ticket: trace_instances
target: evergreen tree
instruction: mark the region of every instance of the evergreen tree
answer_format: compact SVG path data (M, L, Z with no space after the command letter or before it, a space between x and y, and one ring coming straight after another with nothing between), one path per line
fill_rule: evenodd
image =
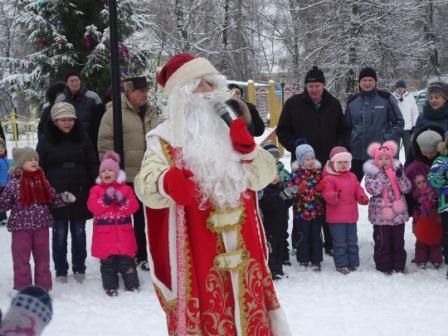
M110 51L108 2L103 0L21 0L18 21L20 27L28 37L28 41L35 45L35 51L23 59L7 58L3 59L4 74L2 82L15 91L24 91L28 98L41 103L45 91L52 82L63 79L64 73L72 69L80 72L83 82L90 88L103 95L110 83ZM120 40L124 41L135 32L142 30L149 21L146 15L139 13L142 1L132 0L120 0L118 4L118 25ZM146 68L148 52L133 48L122 41L119 46L119 59L122 76L140 75Z

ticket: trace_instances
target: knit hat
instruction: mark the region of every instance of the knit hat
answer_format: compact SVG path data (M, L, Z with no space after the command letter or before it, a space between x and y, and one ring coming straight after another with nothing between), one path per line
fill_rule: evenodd
M396 155L398 151L398 147L396 143L393 141L387 141L382 144L377 143L373 143L368 147L367 152L370 156L374 158L374 162L376 166L380 167L379 161L382 156L386 156L390 158L391 162L391 166L392 165L393 159L395 155Z
M421 152L433 152L437 151L437 147L439 142L443 141L442 137L439 133L432 130L426 130L422 132L417 136L416 141L419 147Z
M320 70L317 66L313 66L311 70L308 71L305 77L305 85L310 82L316 82L325 83L325 78L323 73L321 69Z
M29 147L26 147L22 148L14 148L12 153L14 161L15 161L15 168L20 169L22 168L25 162L30 161L33 159L39 160L39 156L37 152L33 149Z
M349 171L351 167L352 156L350 152L344 147L340 146L336 146L331 150L329 155L330 157L331 168L335 171L337 172L337 169L335 164L334 163L343 161L347 161L349 164Z
M80 80L81 78L80 74L79 72L75 70L71 70L66 73L64 77L64 81L67 82L67 81L70 77L75 76L79 78Z
M395 85L395 88L406 88L406 83L402 80L398 80Z
M189 54L177 54L169 59L165 65L157 75L157 81L164 89L166 95L169 97L175 87L184 85L193 80L208 75L212 75L219 74L218 70L206 59L193 56Z
M109 150L104 154L103 159L101 163L99 169L99 171L100 175L103 171L108 170L110 170L114 172L116 179L119 175L120 167L119 168L120 159L119 155L115 152L111 150Z
M308 144L302 144L298 146L297 146L295 151L297 162L299 165L303 165L303 160L304 162L305 157L310 156L315 157L315 153L313 148Z
M21 290L13 299L10 307L3 319L0 330L0 335L21 335L24 330L28 331L27 335L41 335L44 328L48 325L52 318L52 302L51 298L45 290L36 286L30 286Z
M358 81L360 81L365 77L369 77L373 78L377 83L377 76L376 72L373 68L367 67L363 69L362 69L359 74Z
M149 87L149 83L147 81L146 77L142 76L143 77L135 77L127 78L123 80L123 85L124 89L137 90L143 89L147 89Z
M266 142L262 147L276 158L279 159L280 157L280 152L278 148L275 144L271 142Z
M72 118L77 119L75 107L72 104L64 102L61 102L54 104L52 108L51 109L51 118L53 121L64 118Z
M437 94L445 98L446 99L448 99L448 84L444 82L438 81L439 82L434 82L429 84L427 91L428 92L428 96L434 93L435 94Z

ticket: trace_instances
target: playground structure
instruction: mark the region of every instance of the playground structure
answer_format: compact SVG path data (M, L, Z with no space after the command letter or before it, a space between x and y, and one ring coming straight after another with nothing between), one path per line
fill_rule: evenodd
M270 141L278 145L283 155L283 149L278 142L275 132L280 116L285 101L295 94L301 92L296 88L288 86L283 83L277 83L272 80L267 83L255 83L252 79L247 82L233 81L230 80L229 83L233 83L246 88L247 101L255 105L261 117L269 129L265 133L262 140L261 138L260 144Z

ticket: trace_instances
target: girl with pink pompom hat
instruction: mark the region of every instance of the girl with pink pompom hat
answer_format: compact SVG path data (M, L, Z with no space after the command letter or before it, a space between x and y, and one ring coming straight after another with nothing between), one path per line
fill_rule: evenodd
M398 160L394 159L398 151L398 147L396 143L392 141L387 141L382 144L378 143L372 143L368 148L367 152L373 158L364 164L364 171L366 175L365 182L365 188L372 196L369 203L369 220L374 226L374 240L375 244L374 253L374 259L377 270L389 274L394 271L399 272L404 272L406 259L406 253L404 247L404 226L409 217L404 195L411 190L411 183L404 173L404 169Z

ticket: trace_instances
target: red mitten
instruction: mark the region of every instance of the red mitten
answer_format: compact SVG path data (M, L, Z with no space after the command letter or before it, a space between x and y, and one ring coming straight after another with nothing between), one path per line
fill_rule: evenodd
M254 151L256 145L254 140L252 136L247 129L245 120L241 117L232 122L230 126L230 135L233 146L235 150L244 155L250 153Z
M369 201L369 198L365 195L361 195L359 198L359 204L363 205L367 205Z
M173 167L168 169L164 176L163 181L163 186L165 193L169 195L177 204L182 205L189 205L193 203L195 196L195 185L194 181L189 178L192 175L186 170L181 170L177 168Z
M321 192L323 192L325 189L326 185L326 181L322 180L316 185L316 188L315 186L316 191Z

